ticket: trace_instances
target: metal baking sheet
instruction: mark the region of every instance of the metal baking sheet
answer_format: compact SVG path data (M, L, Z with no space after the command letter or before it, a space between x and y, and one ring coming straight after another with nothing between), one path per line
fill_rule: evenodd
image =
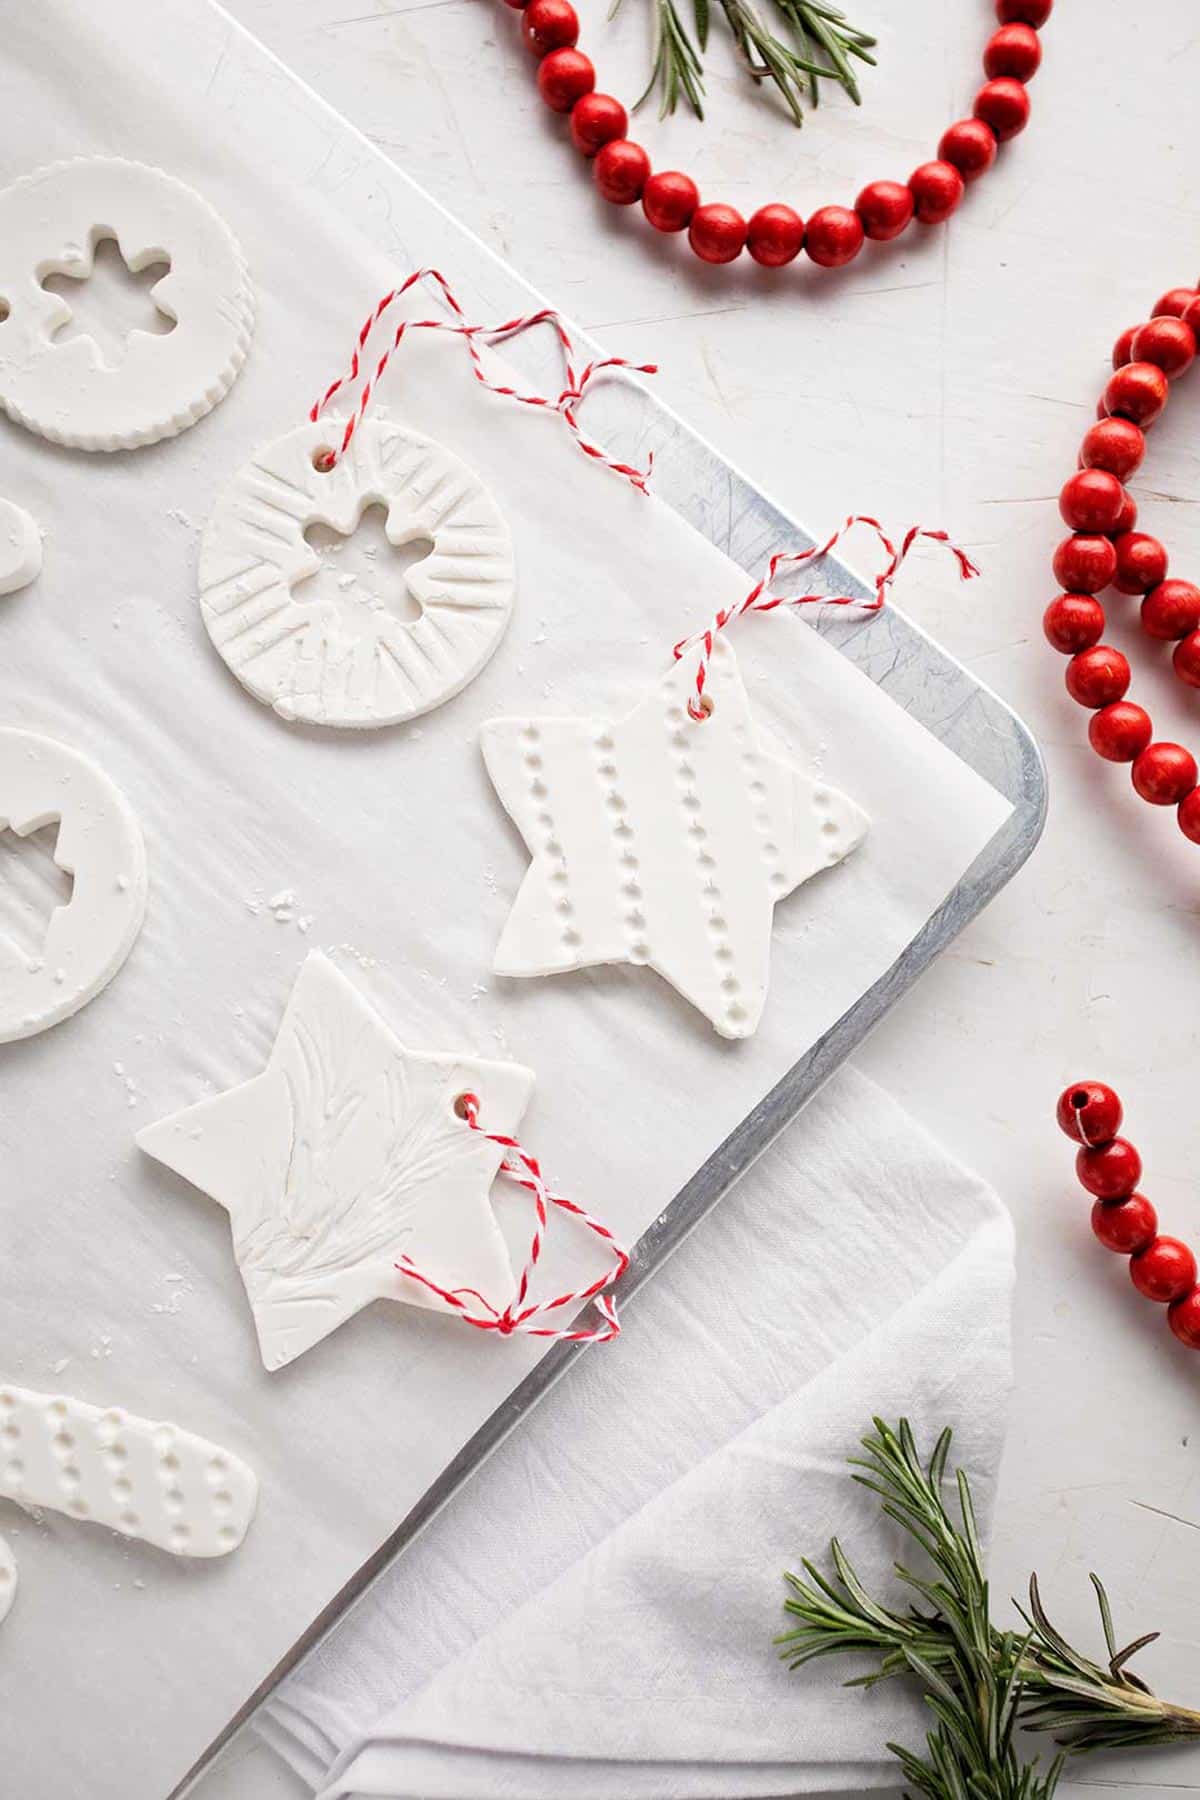
M898 610L892 607L858 621L833 613L816 616L816 628L896 702L1008 800L1013 812L896 961L786 1073L691 1177L638 1242L621 1293L625 1306L937 956L1004 886L1032 852L1042 829L1046 800L1044 769L1031 735L1010 709ZM811 536L650 393L623 382L588 400L588 429L635 462L655 453L655 491L695 529L745 569L756 570L779 544L811 544ZM257 1714L288 1673L314 1652L382 1574L584 1350L584 1345L559 1345L549 1352L469 1441L417 1504L318 1616L172 1792L170 1800L199 1795L204 1778L234 1754ZM467 276L488 317L505 317L550 303L466 230L441 213L457 273ZM550 352L524 340L504 352L531 380L548 373ZM260 75L268 54L230 20L229 55ZM819 584L839 593L870 595L854 573L831 557L823 564ZM328 115L324 102L297 83L297 104Z

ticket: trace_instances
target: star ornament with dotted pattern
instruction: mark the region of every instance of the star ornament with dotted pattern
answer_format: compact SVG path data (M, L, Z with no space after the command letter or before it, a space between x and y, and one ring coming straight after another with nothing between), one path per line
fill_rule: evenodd
M503 1152L486 1134L471 1129L458 1104L465 1093L475 1094L491 1131L514 1136L532 1093L534 1075L519 1065L407 1050L337 966L317 952L302 964L265 1072L138 1132L138 1146L226 1207L236 1256L255 1320L263 1362L270 1371L286 1365L378 1297L449 1312L444 1301L394 1267L402 1254L446 1289L470 1288L500 1306L512 1297L516 1278L488 1196Z
M869 829L866 815L842 793L806 775L767 744L756 728L733 652L724 638L715 639L705 690L707 717L695 721L686 710L695 690L698 649L686 653L628 715L618 720L505 718L485 723L480 737L485 763L499 796L533 856L494 956L495 972L509 976L547 975L591 965L621 962L649 965L667 980L727 1038L748 1038L758 1026L766 999L774 906L803 882L851 853Z

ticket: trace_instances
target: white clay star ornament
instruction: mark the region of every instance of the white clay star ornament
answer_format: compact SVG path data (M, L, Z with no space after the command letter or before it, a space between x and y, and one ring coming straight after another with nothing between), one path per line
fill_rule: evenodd
M532 1094L534 1075L519 1065L408 1050L332 962L314 951L301 967L265 1072L221 1095L207 1099L137 1133L140 1147L225 1206L230 1216L234 1250L254 1315L264 1366L281 1369L378 1297L448 1312L450 1308L431 1289L397 1274L396 1263L404 1257L448 1291L472 1289L498 1305L507 1302L516 1286L512 1265L488 1197L504 1151L464 1117L463 1096L477 1094L496 1133L514 1135Z
M617 720L577 718L503 718L483 725L480 744L492 782L533 856L495 953L495 972L511 976L547 975L597 964L627 962L652 967L708 1018L720 1035L739 1040L756 1031L766 999L774 906L808 879L849 855L869 829L866 814L840 791L805 774L770 747L757 730L733 652L724 638L715 638L709 659L702 718L690 717L699 651L686 652L629 713Z

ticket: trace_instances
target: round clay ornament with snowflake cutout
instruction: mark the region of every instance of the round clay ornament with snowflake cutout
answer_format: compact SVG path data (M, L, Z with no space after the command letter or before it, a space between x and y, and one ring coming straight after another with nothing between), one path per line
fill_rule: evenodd
M286 719L354 730L397 724L434 709L464 688L492 657L509 622L516 587L512 538L498 506L476 474L447 448L378 414L361 424L333 468L323 466L332 440L329 423L307 424L260 449L226 488L203 535L200 559L200 601L205 624L218 651L244 687ZM384 508L386 542L398 549L427 541L432 548L403 575L383 571L369 585L351 581L334 599L305 587L322 565L305 534L316 524L349 538L372 505ZM406 617L401 598L418 606L417 618Z
M35 955L21 949L0 929L0 1043L31 1036L73 1015L107 985L126 959L142 927L147 893L146 857L140 828L123 795L89 758L53 740L21 730L0 728L0 827L23 837L57 821L59 826L54 862L74 877L71 899L52 913L42 945Z
M89 451L115 451L152 443L176 435L202 418L224 397L244 364L253 328L254 300L243 256L233 235L207 202L184 183L150 166L115 158L82 158L49 166L0 190L0 405L16 421L54 442ZM68 333L72 315L69 301L43 284L53 275L85 281L93 271L97 244L113 239L131 274L165 262L167 270L151 290L152 300L172 327L163 334L133 329L118 359L107 358L86 331Z

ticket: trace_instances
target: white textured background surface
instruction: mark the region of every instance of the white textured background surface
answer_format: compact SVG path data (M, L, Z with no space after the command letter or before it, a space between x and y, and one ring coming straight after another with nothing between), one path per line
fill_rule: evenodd
M1198 851L1129 793L1125 774L1096 761L1039 628L1058 529L1053 501L1099 392L1111 340L1165 289L1200 275L1197 94L1200 34L1191 0L1144 0L1137 8L1063 0L1044 34L1046 61L1032 89L1034 120L947 230L911 234L845 272L710 270L596 199L559 123L541 110L513 17L495 0L231 0L233 13L528 278L614 350L661 361L660 392L759 484L820 531L851 507L949 527L982 563L985 579L964 590L931 563L900 594L917 617L1026 716L1043 744L1053 785L1049 829L1034 862L895 1013L859 1060L1006 1196L1018 1222L1017 1385L993 1566L998 1593L1016 1590L1035 1564L1054 1612L1070 1628L1092 1631L1086 1569L1099 1567L1113 1592L1120 1631L1164 1630L1139 1666L1160 1689L1195 1700L1200 1684L1196 1618L1200 1516L1200 1360L1175 1347L1160 1313L1133 1293L1122 1262L1092 1244L1068 1146L1049 1122L1055 1093L1068 1079L1095 1073L1121 1089L1165 1230L1200 1240L1200 1202L1194 1192ZM852 15L881 36L879 71L866 74L861 114L837 97L798 134L721 72L710 84L710 123L638 126L654 157L692 169L707 195L746 207L780 196L806 211L931 156L943 124L967 111L992 10L983 0L853 0ZM1181 574L1200 569L1195 399L1188 396L1158 429L1136 492L1147 529L1163 532ZM1162 1797L1200 1786L1200 1753L1093 1767L1073 1793ZM584 35L606 85L629 97L645 53L641 0L606 29L602 0L587 0ZM1136 684L1166 735L1200 736L1147 642L1136 636ZM246 1790L267 1799L280 1777L260 1768Z

